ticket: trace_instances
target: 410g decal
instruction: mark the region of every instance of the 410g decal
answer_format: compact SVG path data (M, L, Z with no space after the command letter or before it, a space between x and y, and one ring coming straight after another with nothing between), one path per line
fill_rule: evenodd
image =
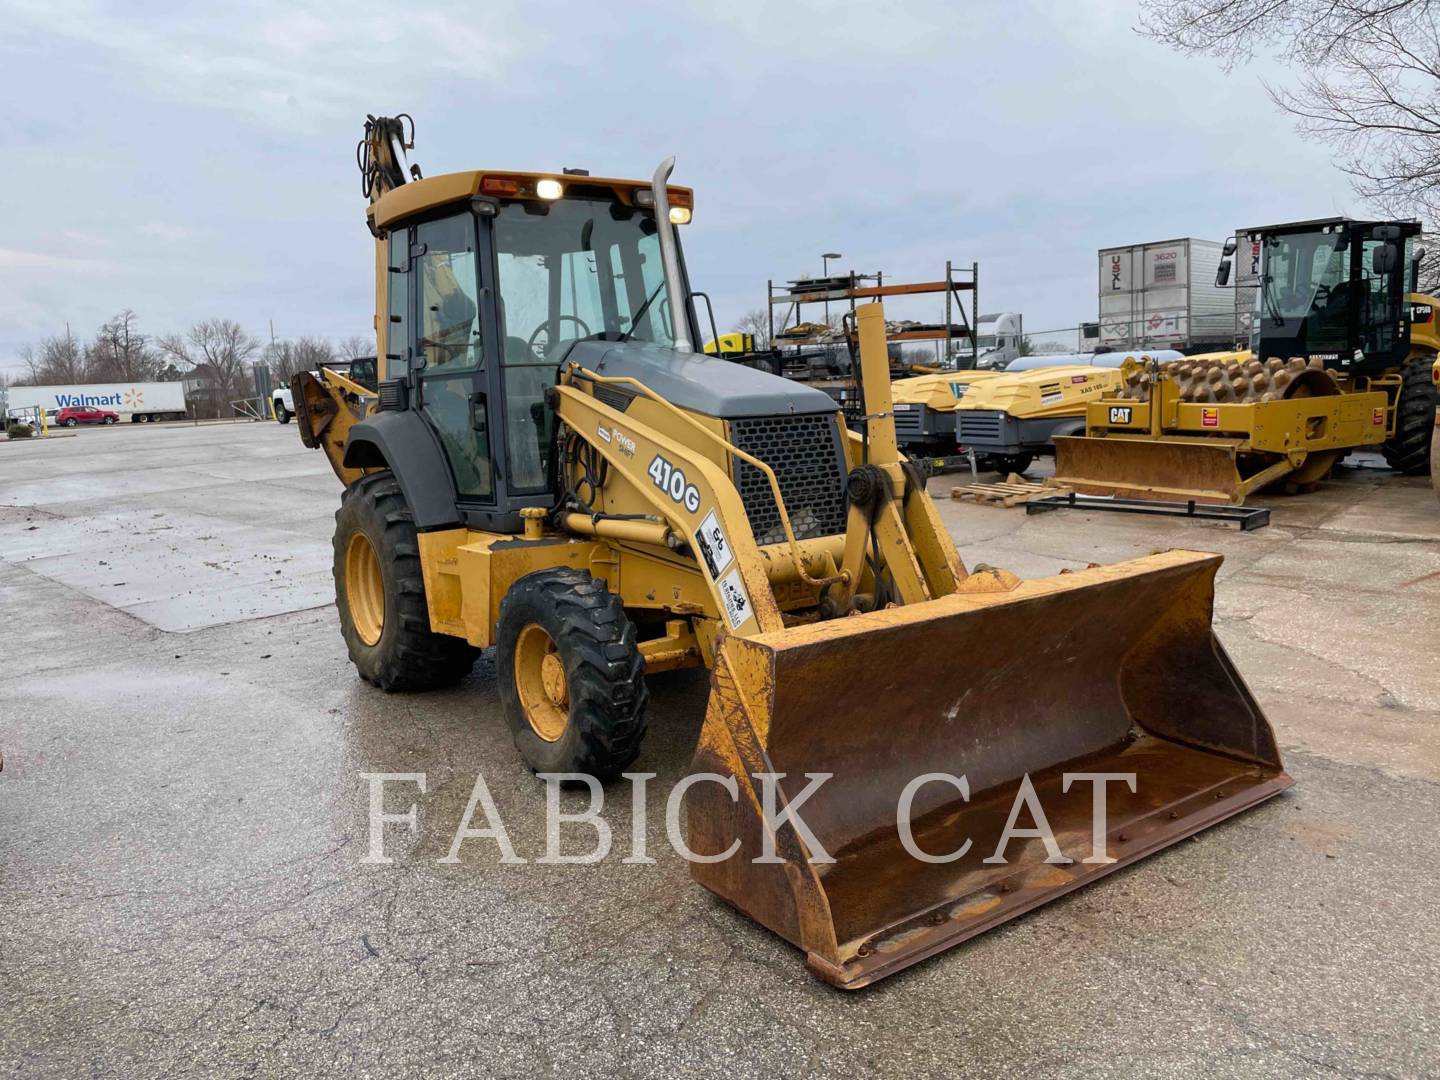
M700 506L700 495L697 487L688 481L683 471L676 467L661 455L656 455L648 468L647 472L656 486L676 502L684 506L688 512L697 513Z

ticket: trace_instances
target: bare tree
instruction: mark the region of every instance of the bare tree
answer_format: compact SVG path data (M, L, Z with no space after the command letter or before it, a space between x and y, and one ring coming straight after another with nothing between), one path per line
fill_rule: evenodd
M249 366L260 350L260 342L231 319L209 319L196 323L185 335L169 334L159 339L158 348L176 363L190 369L207 383L222 403L249 396Z
M278 384L287 386L294 375L302 371L314 371L324 364L333 363L337 358L335 351L328 342L321 338L303 337L293 341L281 340L273 342L265 347L262 358Z
M1351 175L1357 193L1387 214L1440 219L1440 33L1435 20L1435 0L1141 0L1140 32L1183 52L1217 57L1228 71L1261 53L1301 72L1292 88L1264 83L1274 103L1295 117L1300 133L1334 147L1338 165Z
M376 341L374 336L366 337L355 335L343 339L337 344L336 351L339 358L346 360L374 355L376 351Z
M754 309L745 313L736 323L736 329L740 332L753 335L756 350L765 350L771 347L769 316L765 309Z
M162 363L146 336L137 330L137 315L127 308L99 327L95 340L87 348L89 375L97 381L150 381L156 378Z
M89 366L86 351L67 325L64 335L42 339L38 350L28 345L21 349L21 358L26 368L25 376L16 380L17 384L44 385L84 383L89 379Z

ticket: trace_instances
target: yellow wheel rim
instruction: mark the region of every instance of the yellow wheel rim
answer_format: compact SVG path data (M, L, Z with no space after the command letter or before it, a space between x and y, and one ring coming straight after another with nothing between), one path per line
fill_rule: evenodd
M562 736L568 723L569 707L568 686L564 669L554 641L541 626L531 623L521 631L516 645L514 676L519 698L528 723L537 736L548 742L555 742Z
M351 622L362 641L369 647L377 644L383 631L385 615L385 601L383 580L379 560L371 541L363 532L356 531L351 537L346 547L345 566L346 595Z

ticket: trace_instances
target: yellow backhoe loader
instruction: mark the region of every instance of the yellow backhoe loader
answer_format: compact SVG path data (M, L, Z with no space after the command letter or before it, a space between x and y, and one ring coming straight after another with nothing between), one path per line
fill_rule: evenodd
M695 351L697 319L676 230L692 216L692 191L668 184L673 158L648 181L486 169L406 181L398 157L411 141L400 121L372 117L360 150L376 247L377 333L382 369L374 408L336 378L300 377L296 414L306 444L325 449L347 486L336 520L334 568L340 628L360 676L387 690L430 688L462 679L480 649L494 646L499 694L520 755L533 770L614 777L636 760L646 728L646 674L694 665L712 669L711 691L685 805L694 879L803 950L815 974L843 988L861 987L1235 814L1289 786L1270 727L1210 629L1217 556L1179 550L1028 582L989 566L966 570L916 472L896 450L882 306L856 311L868 431L852 435L824 392ZM1048 820L1000 852L1020 796ZM1108 786L1108 822L1097 826L1094 784L1075 774L1130 776Z
M1440 345L1435 298L1416 293L1418 221L1364 222L1336 217L1247 230L1261 248L1260 298L1248 361L1233 363L1196 361L1127 372L1125 387L1087 406L1085 434L1057 438L1056 480L1080 492L1169 500L1241 504L1250 493L1280 482L1292 493L1312 488L1350 450L1374 448L1399 472L1422 475L1429 471L1429 443L1437 396L1431 373ZM1223 262L1219 277L1228 278L1229 262Z

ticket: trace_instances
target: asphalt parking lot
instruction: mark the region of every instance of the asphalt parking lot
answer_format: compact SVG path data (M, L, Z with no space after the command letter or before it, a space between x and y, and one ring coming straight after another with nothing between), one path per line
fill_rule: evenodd
M439 864L481 770L521 857L544 851L544 788L520 765L502 721L487 659L456 690L390 697L356 680L336 628L328 544L339 488L321 455L301 448L293 424L119 426L52 441L0 444L0 753L0 1074L8 1076L313 1076L344 1070L371 1076L877 1076L1418 1077L1440 1073L1440 536L1440 508L1426 482L1350 467L1311 496L1267 498L1273 525L1259 532L1122 515L1025 515L946 499L949 477L931 483L964 557L1032 576L1181 546L1223 552L1216 629L1273 723L1297 786L1274 801L858 994L838 993L807 975L798 952L698 889L667 844L658 800L644 822L655 864L500 865L475 841L459 864ZM664 789L687 771L708 690L703 673L654 678L649 737L637 767ZM418 805L418 831L386 830L387 865L368 865L368 773L424 773L427 790L393 787L387 809ZM629 801L612 799L604 813L618 839L632 835Z

